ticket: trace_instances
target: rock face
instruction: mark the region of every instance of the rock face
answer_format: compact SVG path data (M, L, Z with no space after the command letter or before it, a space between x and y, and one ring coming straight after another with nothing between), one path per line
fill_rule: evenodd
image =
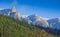
M8 12L8 16L10 16L16 19L19 19L20 17L20 13L16 11L15 7L14 6L11 10L11 11Z
M13 6L11 10L13 11L11 12L16 12L16 8L14 7Z

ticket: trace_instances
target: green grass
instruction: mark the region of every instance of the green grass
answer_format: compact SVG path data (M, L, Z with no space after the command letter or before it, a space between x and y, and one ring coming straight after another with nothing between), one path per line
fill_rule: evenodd
M26 23L19 21L16 20L7 16L1 15L0 16L0 36L3 37L56 37L54 35L50 34L49 34L42 29L42 30L34 26L32 26L27 23Z

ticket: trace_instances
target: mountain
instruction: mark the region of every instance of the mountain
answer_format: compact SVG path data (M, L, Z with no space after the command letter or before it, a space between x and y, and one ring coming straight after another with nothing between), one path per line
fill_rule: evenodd
M33 14L34 15L25 16L21 16L20 12L17 12L16 8L14 7L10 8L12 9L4 9L0 10L0 14L4 14L3 15L9 16L18 20L24 22L28 22L28 24L36 25L37 26L41 26L46 28L49 27L55 29L59 29L60 31L60 18L49 19L43 18L37 15Z
M10 8L12 9L4 9L0 10L0 14L5 14L3 15L9 16L16 19L20 20L21 15L20 14L20 13L16 11L15 7Z
M53 34L51 34L47 32L43 29L39 28L35 26L32 26L32 25L25 22L18 21L17 19L12 18L8 16L2 15L0 15L0 36L3 37L60 37Z
M12 10L8 9L2 9L1 11L0 9L0 14L8 15L8 12Z
M33 23L31 24L36 25L44 27L48 27L49 26L47 21L40 17L41 16L35 15L31 15L26 18L30 21L27 22Z
M56 18L48 20L47 20L49 24L49 27L56 29L59 29L60 31L60 18Z

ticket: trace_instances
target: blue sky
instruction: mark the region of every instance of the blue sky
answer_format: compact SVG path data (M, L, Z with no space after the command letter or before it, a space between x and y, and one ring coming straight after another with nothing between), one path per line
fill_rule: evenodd
M60 17L60 0L0 0L0 8L12 8L12 7L14 4L17 10L18 11L22 14L20 15L27 15L36 14L42 17L47 18L53 18Z

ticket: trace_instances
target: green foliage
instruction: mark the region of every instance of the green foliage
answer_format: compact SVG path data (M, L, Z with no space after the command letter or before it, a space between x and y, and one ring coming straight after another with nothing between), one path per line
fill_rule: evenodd
M7 16L1 15L0 16L0 36L3 37L56 37L53 35L49 34L43 30L41 30L38 28L34 26L29 25L28 23L23 23L25 22L18 21Z

